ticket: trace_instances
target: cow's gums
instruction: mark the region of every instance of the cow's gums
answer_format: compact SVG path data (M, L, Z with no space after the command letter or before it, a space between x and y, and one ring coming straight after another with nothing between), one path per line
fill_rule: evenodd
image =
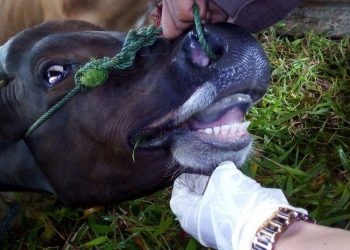
M0 77L4 83L0 90L0 191L42 191L56 194L64 203L74 206L100 205L130 199L152 192L170 184L173 177L182 172L210 173L220 161L233 160L238 166L243 163L251 147L251 139L247 130L248 122L243 119L250 106L263 96L268 86L270 73L267 59L260 45L249 33L234 25L220 24L205 26L207 38L211 46L220 57L214 61L209 60L203 52L194 33L190 30L175 41L169 41L160 38L154 45L139 52L132 67L122 71L110 70L108 80L104 85L86 92L80 92L31 134L28 138L24 138L26 129L74 86L74 72L91 58L111 57L120 50L125 34L105 31L88 23L75 21L56 21L42 24L18 34L0 48ZM135 159L131 158L135 149Z

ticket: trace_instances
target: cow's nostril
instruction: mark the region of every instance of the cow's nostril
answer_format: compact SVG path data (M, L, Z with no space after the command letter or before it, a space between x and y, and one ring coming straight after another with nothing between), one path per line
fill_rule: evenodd
M199 43L197 35L191 33L187 42L184 47L187 59L194 65L198 67L205 67L219 59L223 53L223 48L219 46L214 42L212 42L212 39L208 40L209 45L213 52L215 53L216 57L215 59L210 59L206 53L203 49L200 43Z
M215 59L212 59L212 62L214 62L220 59L220 58L224 53L225 49L223 44L224 44L220 37L214 34L208 33L210 32L205 32L205 36L208 44L211 50L212 50L216 57Z
M189 46L188 56L190 60L194 65L202 67L209 65L210 61L209 57L208 56L203 50L201 46L197 40L193 39L191 39Z

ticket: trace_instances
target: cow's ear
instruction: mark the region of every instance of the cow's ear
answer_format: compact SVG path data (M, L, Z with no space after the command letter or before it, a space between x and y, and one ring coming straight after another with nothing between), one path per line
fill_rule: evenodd
M40 169L36 163L35 159L32 154L30 150L26 144L22 139L18 141L13 143L0 143L0 191L42 191L51 193L55 193L49 182Z

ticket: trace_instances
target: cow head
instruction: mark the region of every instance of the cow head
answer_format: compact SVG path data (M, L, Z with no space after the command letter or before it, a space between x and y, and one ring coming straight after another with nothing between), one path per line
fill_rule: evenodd
M154 45L139 52L133 66L128 69L110 71L107 82L102 86L76 95L28 137L24 138L25 131L45 112L74 87L74 72L91 58L112 57L121 49L125 34L105 31L85 22L71 21L56 21L42 24L18 34L0 48L0 77L3 83L0 90L0 190L36 190L54 193L66 204L84 206L110 203L132 198L152 192L171 183L171 178L182 172L191 172L209 174L221 161L232 160L239 166L243 163L251 147L251 139L247 130L248 123L242 120L250 105L260 99L266 91L270 74L267 60L262 49L254 38L241 28L230 24L210 25L205 26L207 38L211 46L220 57L216 60L209 60L201 48L193 31L188 32L173 42L160 38Z

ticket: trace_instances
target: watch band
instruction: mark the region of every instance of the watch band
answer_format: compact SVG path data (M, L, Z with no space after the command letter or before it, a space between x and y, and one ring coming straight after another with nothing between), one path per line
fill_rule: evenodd
M275 213L260 226L253 240L252 247L253 250L273 250L276 242L280 237L282 233L286 231L288 227L296 221L304 221L312 223L316 222L310 217L308 215L289 208L279 208Z

